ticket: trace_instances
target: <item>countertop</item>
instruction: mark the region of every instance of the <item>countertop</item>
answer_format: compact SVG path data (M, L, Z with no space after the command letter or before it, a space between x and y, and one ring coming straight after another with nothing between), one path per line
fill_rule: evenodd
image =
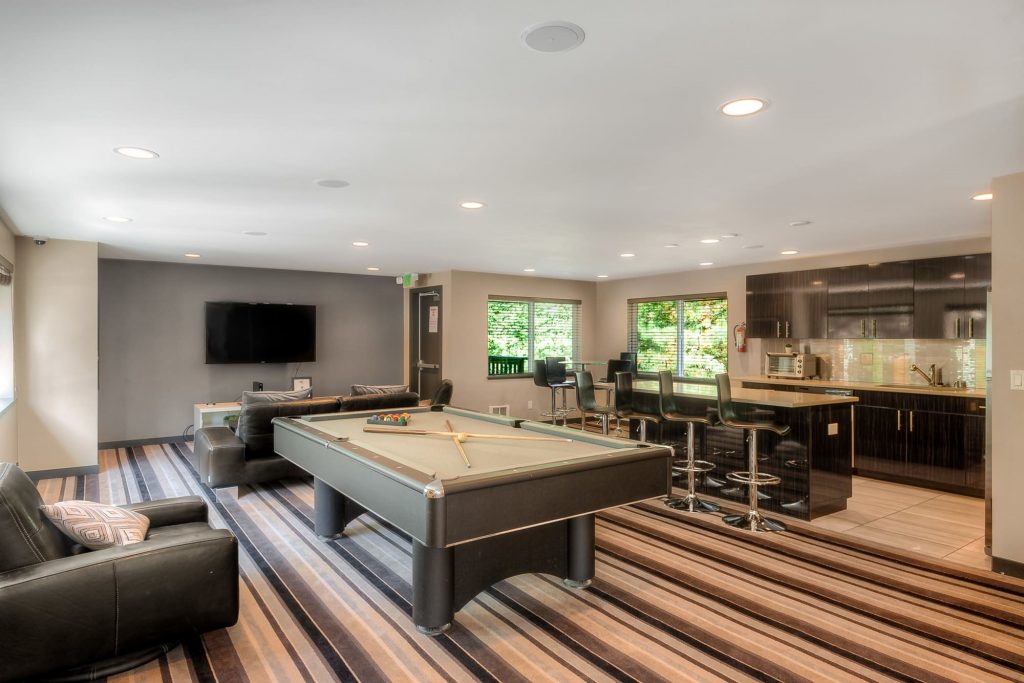
M815 387L870 391L918 394L940 396L974 398L986 399L986 393L984 389L966 389L936 388L925 385L885 386L871 383L830 380L809 380L774 378L762 376L731 377L733 383L750 382L794 386L811 386Z
M798 409L824 405L851 404L859 401L856 397L768 390L738 388L738 380L733 380L732 398L739 403L754 404L767 406ZM700 384L677 382L674 385L675 395L704 398L713 400L717 398L717 387L712 384ZM658 393L659 387L657 380L639 380L634 383L634 389L639 392Z

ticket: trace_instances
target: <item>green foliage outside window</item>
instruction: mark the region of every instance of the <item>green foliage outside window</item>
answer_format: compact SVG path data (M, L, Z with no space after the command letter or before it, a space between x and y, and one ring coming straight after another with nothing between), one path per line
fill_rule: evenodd
M669 369L675 376L704 379L713 378L715 374L728 371L728 307L726 299L697 299L693 300L668 300L636 303L636 318L638 368L639 372L656 372Z
M574 317L577 313L578 304L557 302L488 300L488 376L523 374L532 372L531 349L533 358L540 359L551 356L573 357L576 346Z

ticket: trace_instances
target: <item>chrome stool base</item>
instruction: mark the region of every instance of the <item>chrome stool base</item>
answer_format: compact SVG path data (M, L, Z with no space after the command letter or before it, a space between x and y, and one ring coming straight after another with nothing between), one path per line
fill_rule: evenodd
M717 513L721 511L721 507L714 503L700 499L696 494L689 494L683 497L670 497L665 499L665 505L674 509L689 512Z
M725 523L735 527L754 532L782 532L786 531L786 527L783 523L776 520L765 517L756 510L749 510L744 513L727 515L722 518Z

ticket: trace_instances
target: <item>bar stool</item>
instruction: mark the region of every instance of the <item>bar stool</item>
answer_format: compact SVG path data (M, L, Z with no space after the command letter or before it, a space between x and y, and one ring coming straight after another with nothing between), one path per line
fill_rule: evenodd
M675 398L673 377L669 371L660 371L659 376L659 412L665 423L686 423L687 431L686 460L682 466L673 464L673 472L687 473L687 495L683 497L669 496L665 501L666 506L690 512L720 512L721 508L716 504L702 500L695 494L695 475L708 472L716 468L713 463L695 458L695 431L698 424L711 425L712 421L708 416L706 411L701 415L688 415L679 410Z
M615 399L614 414L621 419L635 419L640 421L640 442L647 442L647 423L659 425L662 423L662 416L638 410L634 406L632 374L628 372L618 372L615 376Z
M602 434L609 435L609 417L614 414L614 409L610 406L597 404L591 372L584 371L575 373L576 381L576 395L577 407L581 413L581 430L585 430L588 413L599 416L601 422Z
M727 524L752 531L786 531L785 525L778 521L764 517L758 510L759 498L759 487L781 484L780 476L758 473L758 461L757 444L759 431L771 431L782 437L790 432L790 427L779 423L751 421L740 416L731 397L731 387L728 373L715 376L718 389L718 412L720 421L728 427L745 430L750 433L747 439L748 449L748 471L729 472L725 477L730 481L747 487L749 504L748 511L741 514L726 515L723 519Z
M567 365L564 363L565 357L559 356L554 357L545 357L545 363L549 384L556 385L558 389L562 392L561 410L564 414L563 421L563 425L567 425L567 416L575 410L567 407L567 396L568 390L574 388L574 377L570 376L567 371Z
M540 412L541 416L550 417L554 425L559 418L563 419L563 425L565 423L568 412L564 407L564 393L563 396L563 409L559 411L556 407L557 392L559 388L565 389L572 385L565 383L564 385L554 384L550 384L547 372L547 363L537 359L534 363L534 369L533 378L535 386L549 389L551 393L551 412Z

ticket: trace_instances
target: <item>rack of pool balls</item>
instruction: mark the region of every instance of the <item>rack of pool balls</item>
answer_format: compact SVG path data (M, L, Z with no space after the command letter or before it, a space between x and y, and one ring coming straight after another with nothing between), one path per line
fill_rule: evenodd
M411 420L411 415L408 413L403 413L399 414L386 414L374 415L367 419L368 424L395 426L406 426Z

